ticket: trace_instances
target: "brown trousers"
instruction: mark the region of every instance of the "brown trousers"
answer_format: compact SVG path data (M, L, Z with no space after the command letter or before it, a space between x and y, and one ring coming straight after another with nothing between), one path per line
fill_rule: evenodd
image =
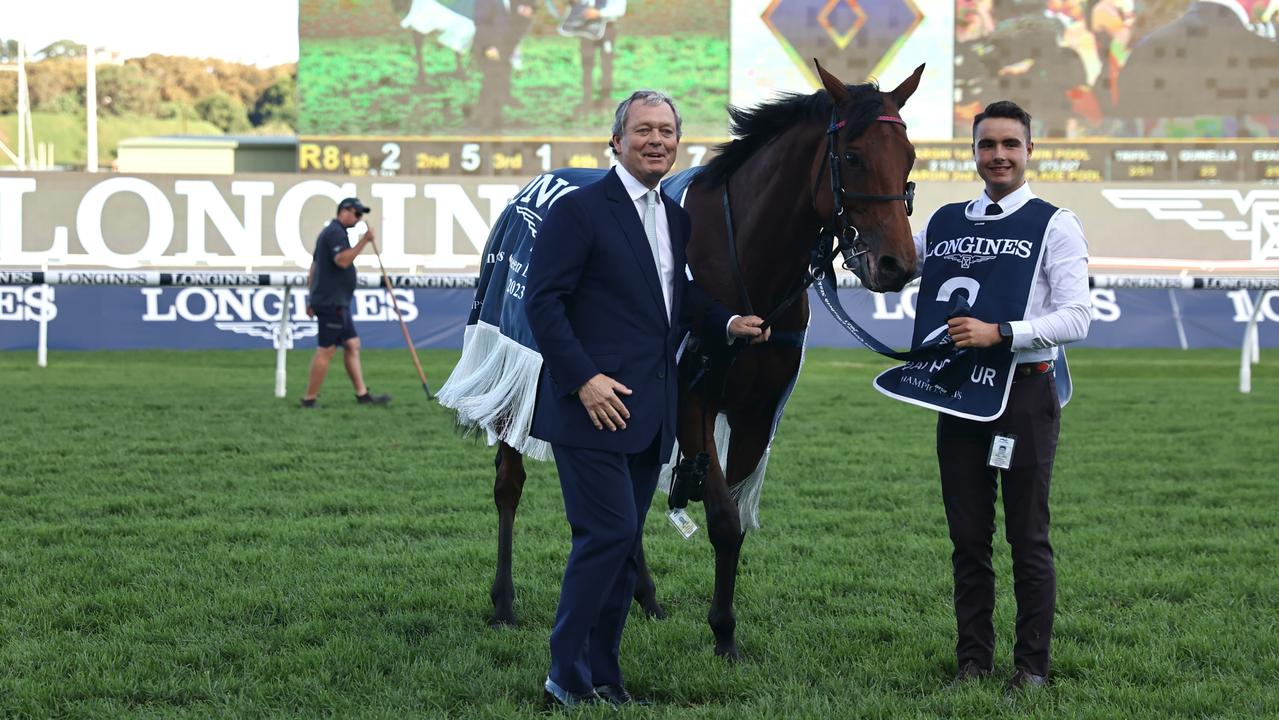
M1014 592L1017 604L1014 666L1038 675L1048 675L1056 589L1053 552L1049 539L1049 489L1059 430L1060 410L1052 373L1016 378L1004 413L992 422L975 422L940 413L937 428L937 448L943 499L953 548L954 602L958 634L956 653L959 664L971 661L984 668L993 668L995 635L992 619L995 602L995 576L991 560L997 490L997 472L1002 475L1006 538L1012 549ZM1017 437L1010 469L998 471L986 465L994 433L1012 434Z

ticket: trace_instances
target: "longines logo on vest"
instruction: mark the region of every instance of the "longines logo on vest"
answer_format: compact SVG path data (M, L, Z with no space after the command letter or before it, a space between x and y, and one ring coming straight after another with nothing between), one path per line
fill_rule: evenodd
M141 319L145 322L173 322L212 323L217 329L269 340L276 349L280 347L280 316L283 291L275 288L216 288L190 287L175 291L169 288L139 288L146 305ZM351 319L357 322L397 322L395 312L384 290L355 290ZM290 313L284 345L291 349L294 341L318 335L317 323L306 315L305 292L294 292L291 296ZM406 289L395 289L394 293L405 322L411 322L418 317L414 291Z
M998 255L1014 255L1021 258L1030 258L1032 242L1028 240L987 238L970 236L937 241L929 251L929 257L943 258L958 262L962 268L966 269L977 263L995 259Z
M1259 263L1279 259L1279 189L1250 190L1246 194L1234 189L1102 189L1102 196L1115 208L1144 210L1153 218L1161 220L1180 220L1196 230L1223 233L1229 240L1249 243L1251 261Z

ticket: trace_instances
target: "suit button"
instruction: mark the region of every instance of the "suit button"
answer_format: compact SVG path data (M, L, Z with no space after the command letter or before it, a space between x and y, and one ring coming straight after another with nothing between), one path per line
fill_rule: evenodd
M664 368L657 370L657 375L659 379L664 379L666 374Z

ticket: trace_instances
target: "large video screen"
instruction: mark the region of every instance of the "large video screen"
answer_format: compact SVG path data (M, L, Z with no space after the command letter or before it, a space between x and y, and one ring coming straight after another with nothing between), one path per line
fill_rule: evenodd
M819 86L812 62L815 57L847 83L877 80L890 89L926 63L923 81L902 114L931 173L952 178L967 168L972 119L989 102L1011 98L1032 113L1034 138L1075 144L1053 148L1042 169L1048 179L1100 182L1115 179L1219 180L1275 179L1276 161L1264 139L1279 136L1278 0L631 0L303 0L300 7L300 170L381 177L406 174L526 176L556 167L607 167L611 160L606 144L616 103L637 87L671 92L683 112L685 137L677 167L699 164L729 135L726 106L762 103L780 92L811 92Z
M1276 40L1276 1L1268 0L957 0L955 24L955 137L966 136L973 117L990 101L1009 98L1029 109L1036 119L1036 134L1053 137L1220 138L1269 137L1279 135L1279 44Z
M463 156L458 145L405 144L390 152L371 144L362 157L345 146L325 157L323 144L308 157L331 171L366 162L375 172L393 151L391 164L401 170L471 171L479 160L491 171L529 172L533 165L597 166L608 161L603 154L617 103L636 88L661 88L678 99L686 137L723 136L729 92L729 0L698 2L615 0L302 0L300 7L300 136L441 139L515 139L508 149L486 147ZM536 151L539 137L558 142L543 149L541 158L515 151L531 144Z

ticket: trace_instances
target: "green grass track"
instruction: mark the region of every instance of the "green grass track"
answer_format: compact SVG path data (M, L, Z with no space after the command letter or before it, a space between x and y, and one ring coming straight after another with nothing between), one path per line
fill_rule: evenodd
M364 366L372 389L396 396L390 408L358 407L336 362L316 412L297 409L310 351L289 354L290 399L272 398L273 352L54 352L43 370L29 351L0 355L0 718L280 718L537 717L551 624L569 538L553 465L533 462L516 529L517 630L486 627L496 544L490 448L455 433L450 415L424 398L406 351L365 351ZM1237 351L1072 351L1077 396L1065 413L1052 497L1059 592L1052 687L1033 696L1005 699L1014 612L1007 545L998 537L997 678L955 687L949 549L933 453L934 415L877 395L868 383L885 362L866 352L812 351L775 445L761 511L763 528L746 538L738 587L738 631L744 662L732 667L713 656L707 617L713 557L704 530L685 542L655 509L647 527L648 556L670 619L657 623L633 614L622 648L628 686L657 706L585 717L702 718L1206 718L1275 717L1279 710L1279 436L1279 360L1263 351L1250 396L1237 393ZM427 375L438 389L458 354L424 352Z

